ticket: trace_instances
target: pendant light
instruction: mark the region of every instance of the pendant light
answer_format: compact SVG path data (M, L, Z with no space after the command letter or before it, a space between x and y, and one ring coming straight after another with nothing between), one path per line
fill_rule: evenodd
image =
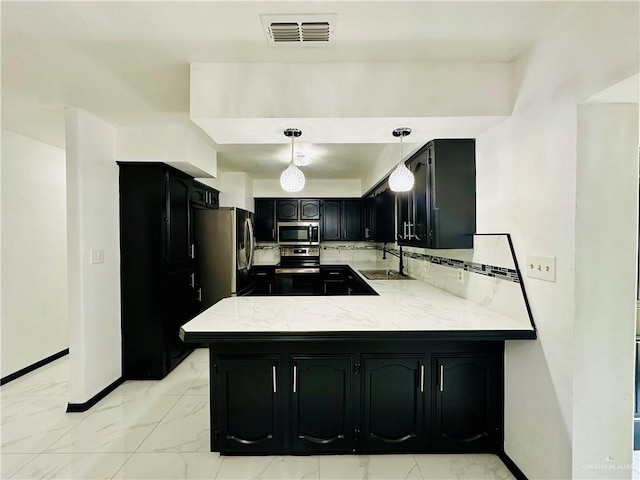
M288 192L299 192L304 188L305 182L305 178L303 173L294 163L294 138L301 136L302 131L292 128L284 130L284 135L291 138L291 160L288 167L282 172L280 179L281 188Z
M400 161L395 169L389 177L389 185L392 191L397 192L406 192L412 189L414 182L414 177L411 171L407 168L403 159L403 143L402 141L404 136L408 136L411 132L410 128L403 127L395 129L392 133L394 137L400 137Z

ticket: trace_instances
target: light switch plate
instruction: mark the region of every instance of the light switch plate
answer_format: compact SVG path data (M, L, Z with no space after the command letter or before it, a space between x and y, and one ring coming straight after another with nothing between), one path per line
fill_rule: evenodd
M527 277L539 279L552 282L556 282L556 257L532 256L527 256L526 273Z
M104 250L95 248L94 249L90 249L90 264L95 264L104 263Z

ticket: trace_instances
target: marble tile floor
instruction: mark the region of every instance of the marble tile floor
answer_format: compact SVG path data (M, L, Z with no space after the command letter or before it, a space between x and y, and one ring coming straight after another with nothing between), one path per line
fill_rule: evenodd
M0 466L2 479L295 479L463 479L467 480L486 479L510 480L514 478L495 455L386 455L222 457L209 451L208 350L197 349L162 381L127 381L87 412L67 414L65 410L68 400L68 356L60 359L14 381L0 387Z

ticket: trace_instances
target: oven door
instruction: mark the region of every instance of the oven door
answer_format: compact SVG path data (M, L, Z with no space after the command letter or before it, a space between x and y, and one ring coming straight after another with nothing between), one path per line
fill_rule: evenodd
M313 295L318 294L320 287L320 269L316 267L291 267L287 268L275 268L275 288L276 294L285 295Z
M278 232L278 243L282 245L296 246L297 245L319 245L319 222L279 222L277 230Z

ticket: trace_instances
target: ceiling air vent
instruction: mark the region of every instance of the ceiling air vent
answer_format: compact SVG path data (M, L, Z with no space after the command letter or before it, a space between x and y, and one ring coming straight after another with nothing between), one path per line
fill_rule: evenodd
M263 26L269 43L274 46L319 46L332 44L334 41L334 28L336 21L336 14L305 14L303 15L261 15Z

